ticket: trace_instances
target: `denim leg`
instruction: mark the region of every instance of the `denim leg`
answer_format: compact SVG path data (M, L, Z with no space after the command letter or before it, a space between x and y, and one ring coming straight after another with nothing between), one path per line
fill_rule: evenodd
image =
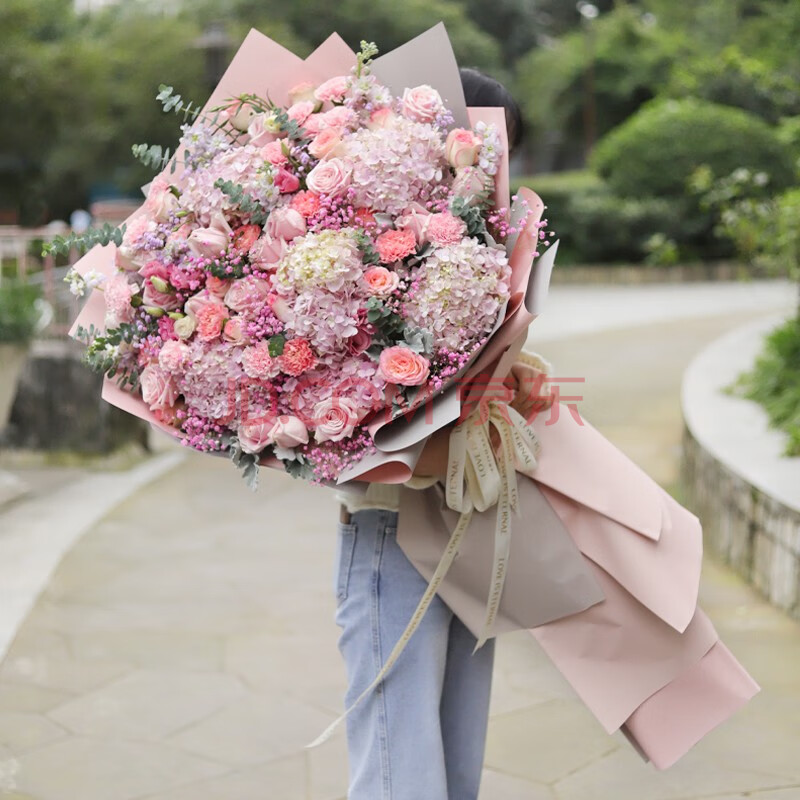
M441 727L440 708L452 611L436 596L402 654L382 683L349 714L346 723L350 775L348 800L448 800L447 783ZM373 680L402 633L428 584L407 558L396 542L397 513L383 510L367 510L354 513L350 524L339 524L339 554L337 564L337 597L336 622L342 629L338 643L345 662L348 680L345 702L349 706Z
M441 720L449 800L477 800L484 758L496 638L489 638L477 652L472 652L477 640L457 615L453 615L450 626L444 685L441 703Z

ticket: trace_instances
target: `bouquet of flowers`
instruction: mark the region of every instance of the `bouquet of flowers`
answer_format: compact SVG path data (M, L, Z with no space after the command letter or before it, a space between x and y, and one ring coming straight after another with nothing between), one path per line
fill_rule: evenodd
M505 157L505 127L483 121L461 127L437 89L428 84L405 86L396 94L370 70L377 48L363 41L352 70L317 83L305 81L290 87L286 106L254 93L241 93L203 111L162 85L158 97L166 111L180 111L187 119L176 155L140 144L133 152L163 170L148 187L146 202L125 227L107 235L117 242L112 270L73 270L67 277L75 294L91 287L102 291L105 303L104 328L79 325L75 334L87 344L86 361L141 399L159 423L197 451L227 451L254 486L258 463L280 464L292 475L329 483L374 451L374 422L389 422L442 391L473 362L507 310L513 284L507 246L525 226L534 209L523 204L512 225L510 209L496 206L496 177Z

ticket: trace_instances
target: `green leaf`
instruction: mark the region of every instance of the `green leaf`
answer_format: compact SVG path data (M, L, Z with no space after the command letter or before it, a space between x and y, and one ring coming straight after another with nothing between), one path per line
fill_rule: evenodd
M65 237L55 236L52 241L43 246L42 255L67 255L74 247L80 255L98 244L104 246L113 243L119 246L122 242L126 227L124 224L118 227L105 223L102 228L87 230L84 234L77 235L72 233Z
M268 341L268 347L269 355L274 358L282 355L286 340L285 336L282 334L278 334L271 337Z

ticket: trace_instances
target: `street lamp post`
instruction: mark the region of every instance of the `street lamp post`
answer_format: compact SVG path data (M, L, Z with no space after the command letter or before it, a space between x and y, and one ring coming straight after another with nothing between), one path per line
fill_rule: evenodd
M580 1L576 6L581 15L586 33L586 45L588 61L584 76L584 103L583 112L585 157L587 161L594 147L597 136L597 117L595 71L595 35L593 22L599 14L599 8L592 3Z

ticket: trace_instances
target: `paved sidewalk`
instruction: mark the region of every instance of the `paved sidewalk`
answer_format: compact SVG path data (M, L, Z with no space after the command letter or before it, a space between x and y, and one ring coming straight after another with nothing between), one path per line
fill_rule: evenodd
M260 492L252 494L225 461L190 453L180 466L114 508L68 552L14 640L0 671L0 799L18 800L343 800L346 792L346 759L343 730L314 751L303 749L341 710L345 682L334 621L333 568L336 510L332 496L273 472L263 472ZM525 631L499 638L482 800L798 800L800 796L800 628L726 569L706 559L700 601L724 640L764 689L740 713L713 732L671 769L661 773L641 761L621 734L607 735ZM678 399L681 372L700 346L749 317L740 313L657 324L531 343L555 364L558 374L585 376L580 411L664 485L674 486L681 425Z

